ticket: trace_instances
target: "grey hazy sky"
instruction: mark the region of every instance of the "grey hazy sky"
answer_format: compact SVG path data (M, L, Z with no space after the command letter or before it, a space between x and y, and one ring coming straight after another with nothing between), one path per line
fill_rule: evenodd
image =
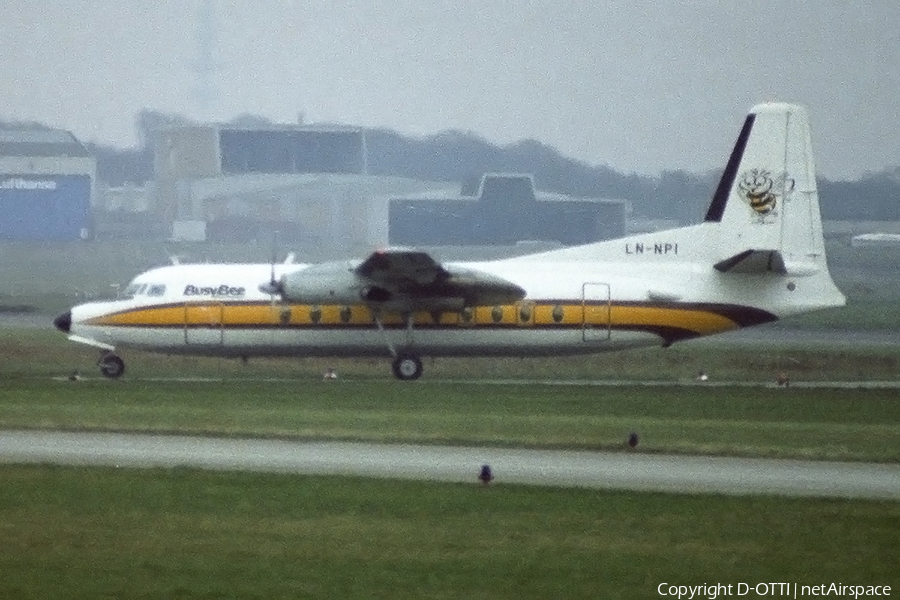
M325 121L389 128L407 134L429 134L448 129L468 130L500 145L532 137L575 158L629 172L655 174L666 168L700 172L723 165L747 108L764 100L796 101L809 106L819 174L844 179L900 163L900 7L895 0L726 1L674 0L643 1L497 0L430 1L426 0L252 0L214 1L217 29L217 100L203 116L195 94L199 0L0 0L0 81L0 117L35 120L71 129L83 139L125 146L135 144L134 116L142 107L225 120L245 111L292 123L302 111L309 122Z

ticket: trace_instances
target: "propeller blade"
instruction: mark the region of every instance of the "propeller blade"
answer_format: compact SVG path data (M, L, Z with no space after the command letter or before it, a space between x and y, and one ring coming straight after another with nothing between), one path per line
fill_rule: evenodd
M281 282L273 280L271 281L260 285L258 288L262 293L273 295L282 295L283 290Z
M269 284L273 290L277 287L277 283L275 279L275 263L277 259L277 232L273 232L272 243L272 249L270 265L270 280Z

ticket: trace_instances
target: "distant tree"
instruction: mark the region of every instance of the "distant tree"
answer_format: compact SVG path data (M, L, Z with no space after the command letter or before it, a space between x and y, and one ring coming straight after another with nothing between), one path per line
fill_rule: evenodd
M642 209L644 216L656 216L675 219L683 223L700 222L713 194L713 188L718 179L717 173L708 173L705 177L679 170L675 171L663 171L656 180L656 185L651 201L643 204Z
M855 181L833 181L821 178L818 182L823 219L860 221L864 220L881 221L900 221L900 167L886 169L880 172L867 174Z
M49 130L53 128L43 123L32 121L24 121L0 119L0 129L11 130L9 129L30 130Z
M555 148L531 138L505 146L493 144L473 133L451 130L424 137L408 137L391 130L373 129L366 132L369 172L375 175L396 176L435 181L460 182L462 193L476 194L482 174L486 172L516 172L533 174L537 189L580 197L619 198L629 200L636 213L647 217L676 219L684 223L699 222L721 174L717 171L697 174L682 171L664 171L657 177L617 171L605 165L593 165L563 156ZM834 220L900 220L900 165L850 181L818 180L823 218ZM112 185L141 184L152 178L152 133L163 127L195 124L185 116L145 108L136 115L135 122L139 140L136 148L122 149L96 143L86 145L97 159L98 179ZM243 113L232 120L233 124L244 127L270 127L273 123L265 117ZM32 121L24 122L0 118L0 129L18 128L51 129L46 124Z
M169 127L189 125L195 124L192 120L182 115L171 113L167 113L152 109L143 109L135 116L135 125L137 132L139 148L152 148L153 139L156 131Z
M393 131L378 129L366 131L366 143L369 159L369 173L376 175L390 175L437 181L462 181L473 174L502 169L499 148L474 135L455 131L447 131L424 138L405 137Z
M581 197L621 198L638 201L649 196L655 188L653 178L634 174L625 175L605 166L594 166L562 156L556 149L535 140L525 140L503 147L492 144L471 133L448 131L424 138L408 138L389 130L369 130L366 134L370 173L377 175L391 175L430 180L461 182L462 194L476 194L482 174L486 172L516 172L533 174L538 189Z

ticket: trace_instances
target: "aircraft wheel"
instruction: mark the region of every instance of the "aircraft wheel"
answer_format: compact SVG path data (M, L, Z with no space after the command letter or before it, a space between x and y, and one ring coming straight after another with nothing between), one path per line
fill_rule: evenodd
M125 365L123 360L115 354L110 353L108 354L104 354L99 361L100 373L107 378L115 379L121 377L125 370Z
M392 369L395 376L401 380L413 380L417 379L422 375L423 369L422 361L418 356L411 354L400 354L394 360L392 364Z

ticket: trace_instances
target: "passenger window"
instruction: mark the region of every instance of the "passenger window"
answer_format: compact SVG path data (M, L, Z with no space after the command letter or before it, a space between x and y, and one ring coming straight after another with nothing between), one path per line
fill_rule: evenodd
M153 284L155 285L150 285L146 295L153 297L159 297L165 295L166 286L161 284Z
M520 305L519 311L519 318L522 323L527 323L531 321L532 315L532 305L528 303Z
M503 308L500 306L494 306L491 313L491 317L494 323L498 323L502 320L503 316Z
M551 315L554 322L559 323L563 321L564 315L564 308L560 305L555 305L552 310Z

